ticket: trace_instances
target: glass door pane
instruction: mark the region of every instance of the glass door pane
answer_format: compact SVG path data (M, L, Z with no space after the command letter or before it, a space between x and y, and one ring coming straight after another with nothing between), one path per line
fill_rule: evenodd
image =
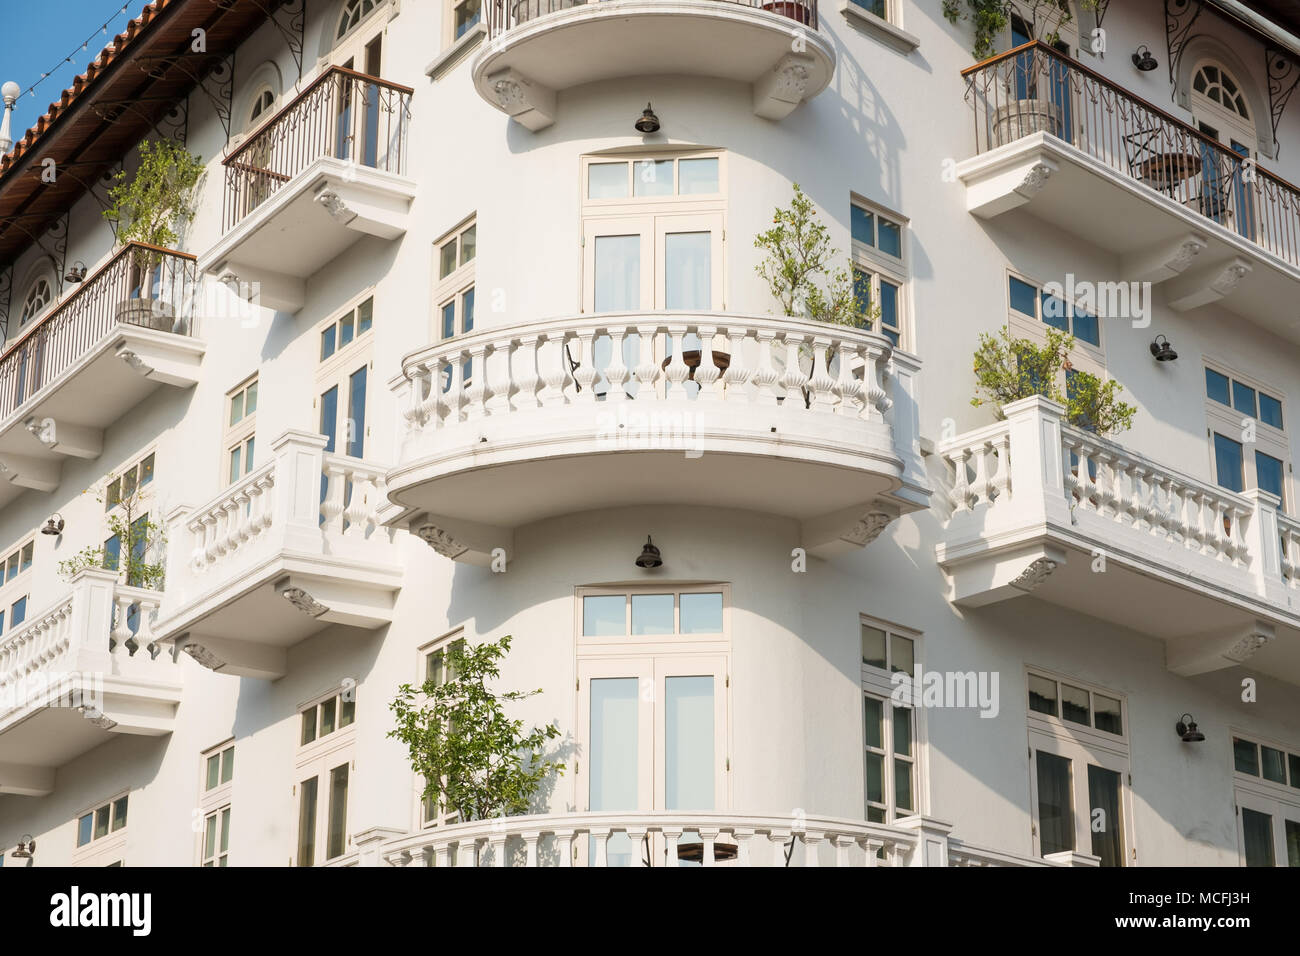
M1244 807L1241 810L1241 821L1246 867L1273 867L1275 863L1273 840L1272 817L1268 814Z
M1300 822L1285 819L1285 838L1288 867L1300 867Z
M367 384L367 367L363 366L350 375L349 381L349 404L345 438L346 454L352 457L362 458L364 450L366 398Z
M1091 834L1091 852L1102 860L1100 866L1124 866L1123 847L1121 788L1121 778L1118 772L1093 765L1087 767L1090 816L1089 827Z
M715 679L712 675L667 677L665 683L665 809L715 809L714 765L715 757L714 695Z
M622 311L634 311L641 308L641 235L616 235L612 236L599 236L595 238L593 307L596 312Z
M673 310L707 310L711 308L711 234L707 232L677 232L665 234L664 298L665 308Z
M315 862L314 856L316 832L318 778L312 777L300 783L300 803L297 865L301 867L313 866Z
M349 764L345 763L330 770L330 789L327 846L327 860L343 855L347 844L346 818L347 814L347 797L349 777Z
M590 759L588 805L591 811L639 809L639 763L642 756L639 751L639 679L635 677L594 679L590 681ZM636 849L625 833L610 836L607 846L607 860L610 866L632 866ZM595 860L594 841L590 859Z
M1040 856L1075 849L1073 804L1071 788L1071 767L1068 759L1039 750L1035 752Z

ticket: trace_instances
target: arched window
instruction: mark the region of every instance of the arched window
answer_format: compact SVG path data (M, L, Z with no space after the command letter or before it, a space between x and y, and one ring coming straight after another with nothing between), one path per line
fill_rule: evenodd
M374 10L378 4L377 0L348 0L341 14L336 33L336 40L343 38Z
M1251 122L1250 110L1239 85L1232 76L1220 67L1212 64L1204 64L1194 74L1192 85L1193 92L1202 96L1244 119L1247 123Z
M254 127L268 116L275 102L275 95L270 87L264 87L253 98L249 113L248 125L250 129Z
M20 325L24 325L41 315L53 300L53 290L48 278L42 276L35 281L30 288L24 300L24 305L20 320Z

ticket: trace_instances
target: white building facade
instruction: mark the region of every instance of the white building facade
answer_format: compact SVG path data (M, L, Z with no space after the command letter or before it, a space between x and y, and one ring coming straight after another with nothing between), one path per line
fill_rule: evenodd
M974 28L928 0L605 0L297 0L286 4L173 0L153 5L0 166L0 240L7 238L7 341L0 363L0 842L5 866L34 865L1300 865L1300 522L1290 444L1300 390L1300 175L1299 38L1261 6L1223 2L1072 4L1064 24L1025 2L976 60ZM557 722L565 773L542 787L532 816L459 823L426 806L388 709L401 684L422 682L450 645L514 637L501 686L542 690L515 711L529 725ZM1054 324L1076 336L1071 366L1120 383L1137 412L1131 430L1102 439L1043 397L975 407L971 353L1002 326L1036 341ZM755 241L798 183L878 311L869 329L788 317L758 275ZM177 137L206 164L191 225L141 273L102 218L104 169L135 169L144 137ZM60 568L82 549L106 546L124 497L165 530L156 589L109 570ZM45 158L80 185L40 194ZM126 134L144 122L113 156L98 121ZM635 563L649 536L662 566ZM1158 334L1178 360L1156 361Z

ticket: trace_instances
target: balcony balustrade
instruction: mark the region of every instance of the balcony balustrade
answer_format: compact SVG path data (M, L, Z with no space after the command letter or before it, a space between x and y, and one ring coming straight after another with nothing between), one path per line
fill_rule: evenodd
M386 521L409 520L411 529L448 557L486 564L495 548L511 549L514 528L553 516L595 509L648 503L694 505L753 510L798 519L806 549L826 556L866 545L901 513L926 506L929 491L920 462L913 384L920 367L880 334L794 319L725 314L621 313L563 318L485 330L408 355L394 384L408 427L399 462L386 481L393 503Z
M1300 586L1295 570L1300 524L1279 514L1277 497L1255 489L1238 495L1161 465L1110 441L1063 423L1063 407L1040 397L1006 405L1006 420L942 444L937 451L949 475L950 514L936 558L950 579L950 599L962 606L977 607L1028 594L1165 640L1167 667L1188 676L1248 662L1251 667L1300 684L1296 639L1300 638Z
M1021 208L1120 257L1119 280L1164 282L1170 307L1181 311L1221 300L1224 307L1295 341L1300 341L1300 320L1275 306L1300 294L1300 190L1244 156L1041 42L1028 43L962 71L972 109L976 156L957 165L957 176L966 184L968 209L977 216L992 219Z
M950 825L924 817L906 817L892 826L830 817L757 814L738 811L609 811L499 818L444 826L385 840L386 831L367 831L357 835L359 865L503 867L552 867L595 866L673 867L688 865L744 867L1009 866L1088 865L1096 859L1069 853L1070 859L1037 860L968 846L949 837Z
M225 161L223 237L199 258L200 267L241 290L242 296L270 308L297 312L305 294L303 281L366 234L392 240L405 233L407 212L415 191L414 182L406 177L412 89L341 67L331 67L249 137Z
M159 638L177 646L205 666L222 673L273 679L286 673L286 649L332 624L371 629L389 624L402 573L393 532L377 524L377 509L384 499L384 466L325 451L325 437L291 430L272 443L273 458L201 506L179 508L169 516L168 588L157 630Z
M0 505L27 488L52 492L58 485L64 457L96 458L102 449L102 432L162 383L181 388L195 385L205 348L195 337L196 262L190 255L132 242L122 249L0 355L0 472L7 481L0 482Z
M160 593L119 583L117 572L89 569L72 578L67 596L8 631L0 641L0 793L43 795L53 790L55 769L118 733L160 735L170 732L180 693L180 672L172 656L162 653L152 629L161 598Z
M585 84L650 75L681 75L716 78L751 85L753 112L767 119L780 120L828 86L835 67L835 47L818 31L818 0L603 0L589 3L572 0L490 0L485 4L489 40L472 65L473 80L482 98L532 131L541 130L556 121L558 95Z

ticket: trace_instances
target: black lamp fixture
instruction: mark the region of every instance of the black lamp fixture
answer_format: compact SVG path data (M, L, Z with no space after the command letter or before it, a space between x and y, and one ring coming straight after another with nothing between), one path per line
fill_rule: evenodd
M660 121L653 111L650 103L648 101L647 106L635 123L634 126L637 131L643 134L650 134L660 131Z
M1132 61L1138 70L1145 72L1149 72L1157 69L1158 63L1146 45L1142 44L1132 56Z
M1176 732L1182 741L1187 743L1202 742L1206 739L1204 734L1199 731L1196 723L1190 714L1185 713L1176 724Z
M660 567L663 563L660 550L653 544L650 536L648 534L646 543L635 562L636 566L643 569L652 569Z
M41 530L41 534L55 536L59 535L63 532L65 525L64 520L60 514L56 513L46 520L47 521Z
M1154 358L1159 362L1170 362L1175 360L1179 357L1177 353L1164 335L1157 335L1155 339L1150 345L1150 351Z
M66 272L64 277L65 281L72 283L79 283L85 280L86 274L86 268L84 264L81 260L76 260L72 266Z
M16 859L29 859L34 856L35 848L35 841L31 834L24 834L17 845L11 856Z

